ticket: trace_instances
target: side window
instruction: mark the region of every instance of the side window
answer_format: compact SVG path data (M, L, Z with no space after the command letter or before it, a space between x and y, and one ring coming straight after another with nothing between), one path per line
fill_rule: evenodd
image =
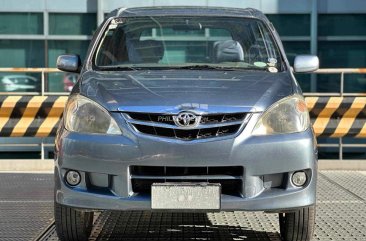
M267 63L268 56L268 52L265 41L263 37L262 31L259 24L255 23L250 26L252 38L251 40L251 44L248 50L249 56L249 63L252 64L256 62L262 62Z
M261 23L257 23L261 33L266 50L267 53L269 58L273 58L277 59L276 48L273 44L272 38L271 37L269 31L265 29L264 25Z
M251 25L251 32L253 36L253 39L252 44L249 49L249 63L254 64L252 63L259 62L268 63L269 59L276 59L278 63L279 62L278 57L279 59L279 56L276 50L277 49L272 40L272 38L269 32L262 23L258 22L256 23Z
M96 59L97 63L102 66L109 65L113 65L121 63L127 62L129 59L126 47L126 38L124 32L121 30L116 29L112 29L107 31L106 33L103 42L103 43L100 47L97 58Z

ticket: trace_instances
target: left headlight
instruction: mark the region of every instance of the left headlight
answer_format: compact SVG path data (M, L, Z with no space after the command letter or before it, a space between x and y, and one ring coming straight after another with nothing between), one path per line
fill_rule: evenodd
M310 120L309 115L306 104L302 96L298 95L294 95L283 99L277 102L270 107L261 117L258 121L252 133L254 135L264 135L283 134L300 132L304 131L308 128L310 124Z
M73 95L69 100L66 106L64 114L64 120L65 128L70 131L84 133L101 134L118 135L122 134L120 129L114 119L110 115L107 110L95 102L83 96L79 95Z

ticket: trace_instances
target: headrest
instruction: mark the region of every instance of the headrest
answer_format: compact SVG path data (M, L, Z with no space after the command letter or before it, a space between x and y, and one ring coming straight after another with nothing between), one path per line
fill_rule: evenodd
M134 46L142 62L151 63L156 63L163 58L164 54L164 47L162 41L150 40L146 40L142 41L138 41L134 43Z
M223 41L218 41L214 43L214 58L215 62L239 62L244 60L244 54L243 49L239 42L234 40L225 40Z

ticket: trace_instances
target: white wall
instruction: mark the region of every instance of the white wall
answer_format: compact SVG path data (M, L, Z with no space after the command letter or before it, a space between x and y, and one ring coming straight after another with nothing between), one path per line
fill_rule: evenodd
M256 8L266 13L311 13L311 8L312 0L106 0L98 0L103 2L105 13L119 7L129 7L152 6L170 6L174 5L187 6L212 6L235 7L245 8L250 7ZM318 0L319 13L366 13L366 0Z
M318 0L319 2L319 12L322 13L342 13L346 12L351 13L366 13L366 0Z
M309 12L311 8L311 0L193 0L146 0L142 1L130 0L109 0L107 1L103 1L104 9L105 12L109 12L116 8L121 7L130 7L153 6L211 6L234 7L245 8L250 7L258 9L263 11L266 13L289 12L296 13Z

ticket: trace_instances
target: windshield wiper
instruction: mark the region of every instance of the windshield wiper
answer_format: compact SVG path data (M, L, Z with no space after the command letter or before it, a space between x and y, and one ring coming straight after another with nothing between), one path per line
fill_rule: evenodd
M199 70L210 69L228 71L240 71L251 70L255 70L266 71L266 68L262 68L253 66L245 67L228 67L222 66L204 65L190 65L186 66L176 67L173 68L184 69Z
M188 66L183 66L171 67L173 68L184 69L201 70L207 69L222 70L235 70L238 68L228 67L219 66L205 65L186 65Z
M100 70L105 71L111 70L126 71L134 71L142 69L140 68L133 67L127 66L107 66L105 67L99 67Z
M178 69L199 70L210 70L231 71L243 71L252 70L263 71L267 71L267 68L257 67L258 66L237 67L216 66L214 65L197 65L175 66L153 66L145 67L119 66L115 65L117 66L107 66L99 67L99 70L104 71L135 71L145 69Z
M262 67L251 66L243 68L243 70L250 70L263 71L267 71L267 69L265 66L264 68Z

